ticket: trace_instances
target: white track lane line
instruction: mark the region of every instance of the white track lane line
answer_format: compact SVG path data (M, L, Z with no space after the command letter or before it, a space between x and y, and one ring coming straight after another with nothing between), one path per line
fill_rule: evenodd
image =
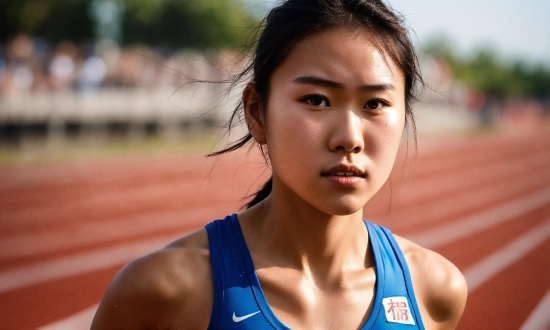
M107 242L111 240L121 239L143 234L152 233L156 230L162 230L171 229L176 232L183 224L182 219L185 219L185 226L200 225L201 211L188 210L182 211L148 214L144 215L115 218L105 222L100 221L83 223L65 228L31 234L18 235L0 240L0 260L25 257L72 248L88 244Z
M4 271L0 273L0 293L48 281L60 279L65 277L87 273L126 263L130 260L161 248L177 238L182 237L180 233L169 236L125 244L117 246L60 258L50 261L42 262L27 266L20 267Z
M539 191L546 189L550 186L550 172L542 174L536 173L523 176L521 180L504 181L497 184L490 184L474 189L470 189L464 192L436 197L429 202L421 203L391 212L386 216L388 220L395 222L393 228L396 232L402 229L413 230L417 224L431 223L432 225L440 220L457 213L467 211L472 208L489 209L488 204L504 204L506 200L517 199L528 194L524 191ZM399 221L404 218L407 221Z
M505 268L516 262L550 237L550 218L547 222L532 229L489 256L479 262L465 271L464 275L468 284L469 294L474 291ZM59 330L88 329L98 306L97 304L61 320L39 328L39 330ZM550 313L546 312L550 309L550 290L529 317L522 327L521 330L531 330L546 329L550 324Z
M545 295L520 328L520 330L543 330L550 329L550 290Z
M487 257L478 262L463 272L465 278L468 285L468 291L471 293L497 274L523 257L541 244L550 237L550 219L547 219L544 223L532 229L518 237Z
M186 226L191 222L199 224L204 215L198 210L189 209L185 212L181 211L126 217L122 217L105 222L88 222L60 229L44 231L36 233L16 235L0 239L0 261L14 258L25 257L77 247L82 245L102 242L154 232L156 230L177 229L181 227L181 219L187 219ZM437 210L432 212L428 209L422 208L418 213L434 213L432 217L441 218L439 214L449 212L454 205L464 205L455 200L447 198L444 202L433 203ZM540 176L534 176L531 180L524 179L522 185L540 182ZM426 221L427 217L414 217L410 216L407 221L408 225L415 219ZM441 177L438 181L438 187L441 188L441 183L447 180ZM478 195L485 196L485 192L479 190ZM510 172L507 165L504 169ZM409 199L414 199L411 194ZM121 233L120 228L125 228ZM518 163L516 167L520 167Z
M471 168L467 168L460 172L461 180L457 181L457 174L453 172L448 174L435 177L430 177L430 181L423 177L415 177L413 173L409 178L405 175L403 181L398 185L399 193L397 197L400 207L407 205L413 205L419 200L425 200L426 198L433 197L433 191L434 181L437 185L437 192L442 194L450 192L455 192L461 189L477 189L478 185L486 185L490 184L494 185L494 181L516 175L520 175L523 177L528 174L533 174L533 168L538 172L547 171L549 162L549 155L540 154L535 155L531 155L527 158L523 158L507 162L504 164L496 163L489 165L479 166ZM526 168L531 169L531 172L524 173ZM472 182L477 183L472 188ZM410 187L410 189L403 189L403 187ZM490 176L486 175L490 172Z
M175 234L150 240L145 240L60 258L31 265L19 267L0 272L0 293L44 282L94 271L125 263L139 256L146 254L167 244L176 238L181 237L182 233ZM542 206L550 201L550 189L543 189L526 197L462 219L415 236L405 236L409 239L419 244L432 249L442 244L446 244L476 232L512 219L533 209Z
M448 224L440 226L430 230L425 231L419 234L404 236L408 239L426 248L431 249L441 245L450 243L457 240L468 236L472 234L511 220L529 211L545 205L550 202L550 188L537 191L519 199L512 201L466 217Z
M94 316L99 304L97 304L79 312L68 317L44 326L38 328L38 330L81 330L90 329L91 324Z

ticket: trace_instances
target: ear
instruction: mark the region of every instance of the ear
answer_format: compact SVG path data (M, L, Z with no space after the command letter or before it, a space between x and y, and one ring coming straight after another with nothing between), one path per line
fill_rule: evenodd
M261 145L266 144L265 125L264 118L262 110L263 109L263 105L257 92L256 93L255 84L249 83L246 87L243 92L243 105L246 123L249 131L252 136L257 143Z

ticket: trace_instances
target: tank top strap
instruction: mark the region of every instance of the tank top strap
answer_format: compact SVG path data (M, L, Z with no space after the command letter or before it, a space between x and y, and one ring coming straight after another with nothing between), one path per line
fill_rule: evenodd
M387 229L367 221L365 221L369 233L370 245L372 249L375 261L377 281L376 286L376 291L373 303L373 309L367 322L362 329L424 329L413 288L409 270L403 254L392 233Z
M206 226L209 243L214 285L214 300L210 323L208 329L278 329L285 330L290 329L279 321L269 307L262 290L247 246L235 213L221 220L215 220Z

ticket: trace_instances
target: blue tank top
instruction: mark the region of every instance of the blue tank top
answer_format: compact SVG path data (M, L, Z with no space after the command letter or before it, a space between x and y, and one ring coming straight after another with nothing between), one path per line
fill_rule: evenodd
M212 313L208 329L289 329L274 314L268 304L261 287L248 249L235 213L222 220L217 220L206 225L212 266L214 296ZM374 302L370 316L361 329L424 329L415 297L409 271L404 257L391 232L387 229L365 221L368 231L370 244L374 255L376 278ZM366 309L369 302L365 302Z

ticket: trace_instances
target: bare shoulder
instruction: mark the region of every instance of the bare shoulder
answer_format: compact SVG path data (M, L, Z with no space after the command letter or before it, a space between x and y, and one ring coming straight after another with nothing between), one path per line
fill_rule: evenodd
M467 297L467 285L464 277L457 267L442 256L435 252L421 247L399 236L395 237L403 252L408 264L412 279L416 297L420 307L423 319L427 329L455 329L463 313Z
M110 285L101 302L92 324L92 329L147 329L151 328L174 329L184 329L207 328L212 307L212 279L207 235L205 230L201 229L172 243L165 248L135 260L126 265L117 275Z

